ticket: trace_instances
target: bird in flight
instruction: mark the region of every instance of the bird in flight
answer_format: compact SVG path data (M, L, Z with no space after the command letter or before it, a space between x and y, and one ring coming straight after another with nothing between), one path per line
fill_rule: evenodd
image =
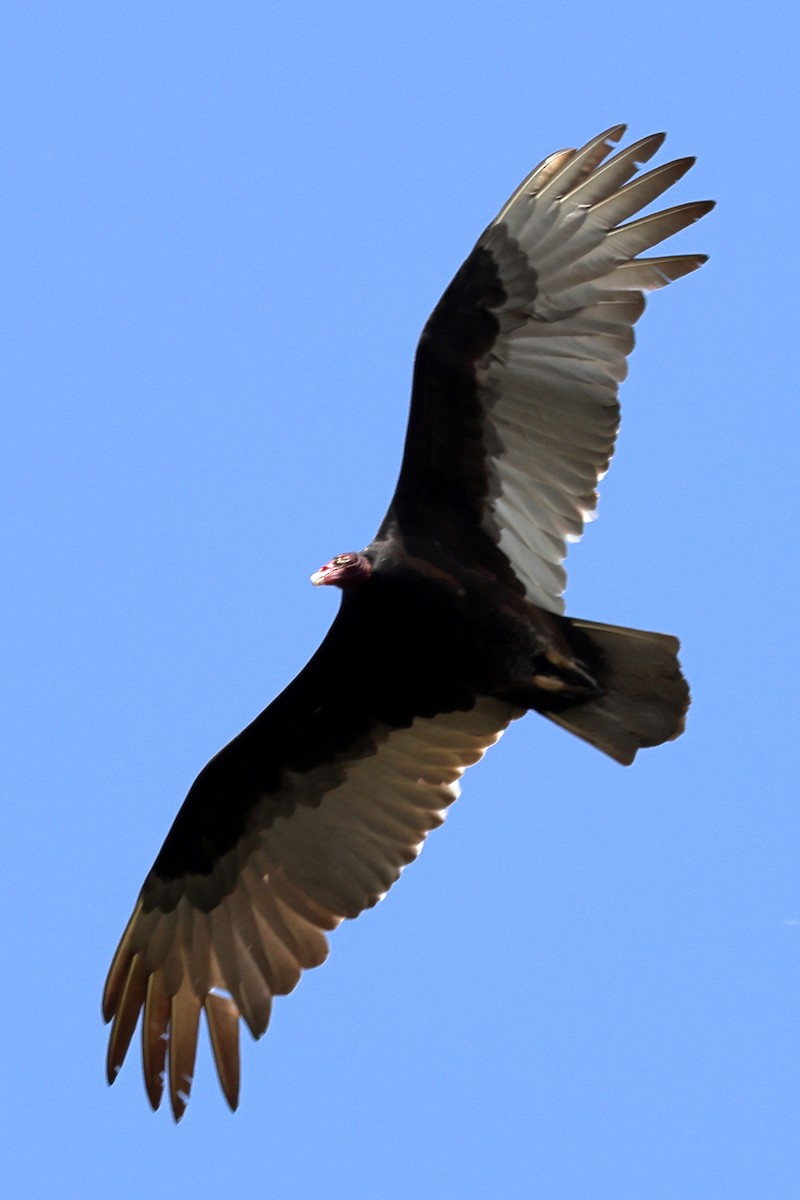
M580 148L553 153L526 178L478 240L426 323L418 346L404 455L394 496L374 540L362 551L339 553L311 576L312 583L341 589L340 612L313 658L273 703L210 761L195 780L147 877L110 968L102 1007L111 1027L107 1064L109 1083L119 1072L141 1014L144 1080L151 1106L158 1108L166 1081L175 1120L183 1116L192 1082L200 1018L204 1011L221 1088L232 1109L239 1103L239 1019L257 1039L267 1030L273 997L293 990L303 969L320 965L327 955L326 933L381 900L458 794L458 780L515 719L532 709L626 765L640 749L672 740L682 732L690 692L678 666L676 637L565 617L563 560L597 506L596 484L609 466L619 422L618 391L646 295L691 272L706 260L697 254L647 256L645 252L709 212L712 202L686 203L644 216L636 215L684 175L694 160L686 157L638 174L664 142L660 133L612 153L625 128L616 125Z

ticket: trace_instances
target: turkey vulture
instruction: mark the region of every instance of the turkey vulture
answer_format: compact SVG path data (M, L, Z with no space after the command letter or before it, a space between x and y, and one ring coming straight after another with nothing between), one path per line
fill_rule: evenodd
M694 160L687 157L636 175L665 139L654 134L608 157L625 128L618 125L575 150L553 153L525 179L480 238L425 325L417 351L405 452L394 497L376 537L363 551L339 554L312 576L313 583L342 589L340 612L311 661L276 700L207 764L193 784L144 884L111 966L104 994L104 1017L112 1022L107 1065L110 1083L120 1069L141 1012L144 1079L151 1106L159 1107L166 1075L174 1118L182 1117L192 1082L200 1016L204 1010L222 1091L232 1109L239 1103L239 1017L257 1039L267 1029L273 996L291 992L303 969L321 964L327 953L326 932L381 900L458 794L458 780L514 719L533 709L626 765L639 750L675 738L681 733L689 695L671 636L564 617L565 551L595 512L597 482L609 465L619 421L617 394L646 294L700 267L705 255L638 256L710 211L711 202L687 203L628 221L685 174Z

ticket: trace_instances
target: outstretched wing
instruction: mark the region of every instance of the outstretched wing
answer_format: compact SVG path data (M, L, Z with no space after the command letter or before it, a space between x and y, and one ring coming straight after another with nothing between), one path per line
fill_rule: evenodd
M626 358L634 345L633 326L644 309L644 295L694 270L706 260L704 255L638 258L641 253L698 219L714 206L709 202L688 203L628 222L682 176L695 161L686 157L630 179L663 143L664 134L649 136L604 161L625 128L617 125L579 149L550 155L519 187L476 244L426 324L417 353L411 410L402 469L386 525L395 521L406 534L445 539L517 584L535 605L562 613L567 543L578 539L597 506L596 484L608 467L619 423L618 386L626 374Z
M303 969L320 964L328 954L324 932L378 902L418 853L428 832L442 822L445 808L458 796L458 778L498 737L517 711L501 701L480 699L469 710L410 717L399 727L379 719L365 719L363 697L357 695L351 710L346 689L331 703L339 664L324 647L280 698L210 763L197 779L144 885L111 966L104 995L104 1016L113 1023L108 1050L108 1076L111 1083L123 1062L141 1013L144 1080L152 1107L159 1107L166 1074L174 1118L181 1118L191 1089L200 1016L204 1010L221 1087L231 1107L237 1107L239 1087L239 1017L257 1039L267 1029L273 996L292 991Z

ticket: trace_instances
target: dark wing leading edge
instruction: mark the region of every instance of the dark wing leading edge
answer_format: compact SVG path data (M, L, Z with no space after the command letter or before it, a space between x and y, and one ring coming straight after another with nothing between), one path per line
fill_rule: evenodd
M239 1087L239 1017L257 1038L267 1029L273 996L292 991L303 969L320 964L327 955L326 931L378 902L418 853L429 830L440 824L446 807L458 796L458 777L494 743L517 711L497 700L478 700L472 709L410 718L404 728L367 716L361 697L349 700L346 688L333 709L330 702L342 656L327 649L336 642L337 622L313 660L281 696L206 767L196 781L144 885L109 972L103 1002L105 1019L113 1022L108 1049L108 1078L112 1082L124 1059L141 1013L144 1080L152 1107L160 1105L166 1075L174 1118L181 1118L191 1089L200 1016L204 1011L221 1086L230 1106L237 1107Z
M709 202L690 203L627 221L683 176L694 160L680 159L630 179L661 145L665 135L651 135L604 161L625 128L618 125L577 150L554 153L532 172L485 231L427 322L417 352L411 413L401 474L384 530L395 521L404 533L443 537L523 589L532 603L562 613L567 542L577 540L597 507L596 485L608 467L619 423L618 386L626 374L626 358L634 345L633 326L644 309L644 295L692 271L705 261L704 255L638 258L641 253L698 219L714 206Z

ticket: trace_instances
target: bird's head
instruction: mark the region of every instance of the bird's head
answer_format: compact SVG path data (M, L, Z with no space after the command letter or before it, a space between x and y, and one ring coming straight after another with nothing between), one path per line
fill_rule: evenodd
M372 563L363 553L349 552L337 556L325 564L309 578L314 586L333 585L343 588L349 588L357 585L367 580L372 572Z

